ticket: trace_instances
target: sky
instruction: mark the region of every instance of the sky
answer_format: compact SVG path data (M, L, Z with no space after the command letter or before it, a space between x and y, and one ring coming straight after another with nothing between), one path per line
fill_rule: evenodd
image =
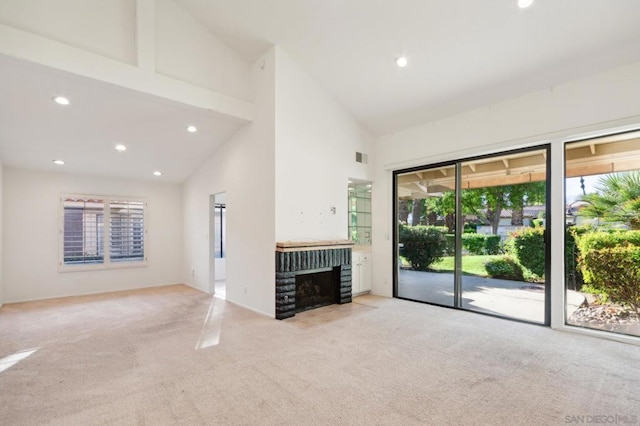
M580 177L573 178L566 178L566 203L569 204L579 199L583 194L582 190L580 186ZM585 191L587 194L595 192L595 187L599 179L602 175L595 175L591 176L584 176Z

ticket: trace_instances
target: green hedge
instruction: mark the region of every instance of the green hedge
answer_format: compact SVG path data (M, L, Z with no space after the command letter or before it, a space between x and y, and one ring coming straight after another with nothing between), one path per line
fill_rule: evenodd
M463 247L470 255L496 255L501 253L501 237L498 235L489 235L470 233L464 233L462 236L462 243ZM445 254L451 256L455 254L455 234L446 234L447 246L446 244Z
M480 255L484 254L486 236L482 234L462 234L462 243L463 249L466 249L469 254L474 255Z
M497 258L485 262L484 266L489 277L518 281L522 281L524 280L522 267L513 259L508 256Z
M581 259L584 269L588 271L591 286L606 293L613 302L629 305L638 316L640 305L640 246L628 245L610 248L592 249L583 253Z
M445 234L446 242L445 255L450 256L456 255L455 254L455 234Z
M502 240L500 235L485 235L485 254L490 255L496 255L502 253Z
M640 231L630 230L614 230L612 231L599 231L587 232L577 238L578 248L583 253L593 249L610 248L627 245L631 245L640 246Z
M640 246L640 231L630 230L617 230L613 231L596 231L583 233L575 232L576 236L576 244L579 252L578 263L585 283L590 284L594 284L593 279L593 272L589 266L583 261L585 256L594 250L599 250L607 248L612 248L630 246Z
M464 224L463 233L476 233L477 231L477 226L476 224L466 223Z
M531 224L532 227L536 228L540 228L544 227L544 219L538 218L534 219L532 219Z
M501 237L498 235L470 234L462 234L462 242L463 248L467 250L470 255L495 255L500 253L500 249Z
M401 225L399 229L399 241L403 246L401 250L401 254L411 265L414 270L427 271L430 265L442 259L444 253L447 247L447 241L444 234L448 231L446 227L426 226L421 225L413 226Z
M507 250L521 266L525 268L538 277L544 278L545 272L545 259L544 228L523 228L511 233L506 244Z

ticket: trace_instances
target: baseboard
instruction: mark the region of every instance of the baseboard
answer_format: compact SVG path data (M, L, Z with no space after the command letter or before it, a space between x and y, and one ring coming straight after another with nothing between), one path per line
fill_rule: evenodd
M131 291L136 290L142 290L152 288L164 287L176 285L187 285L183 283L167 283L165 284L161 284L136 287L115 289L110 291L103 291L87 292L71 294L51 296L35 298L21 299L14 300L4 301L4 304L10 304L32 302L65 298L87 296L105 294L110 294L114 293Z

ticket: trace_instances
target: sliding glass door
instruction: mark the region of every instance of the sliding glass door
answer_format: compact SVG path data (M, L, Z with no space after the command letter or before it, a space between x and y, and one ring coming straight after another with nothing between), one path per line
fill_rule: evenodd
M455 278L451 256L454 255L456 222L455 207L456 169L455 165L444 165L436 167L415 169L396 175L397 202L396 207L398 246L397 297L454 307L454 290Z
M465 231L462 235L461 265L462 295L462 308L537 323L545 323L547 287L545 283L547 267L546 245L547 213L547 149L537 149L493 156L461 162L462 210L465 215Z
M549 151L546 147L513 151L427 167L404 170L395 173L397 262L395 288L396 297L490 314L529 322L549 324L548 294L550 290L546 284L548 262L548 202L547 179Z

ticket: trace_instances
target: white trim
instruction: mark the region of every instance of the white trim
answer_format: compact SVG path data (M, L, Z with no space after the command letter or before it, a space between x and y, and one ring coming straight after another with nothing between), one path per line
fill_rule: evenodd
M548 184L550 191L550 236L551 240L550 253L550 275L549 279L551 304L550 305L551 327L555 328L565 323L565 305L566 301L565 282L565 214L564 189L565 185L564 170L564 144L558 140L550 141L550 174L551 180ZM563 255L554 255L561 252Z
M610 134L638 130L640 126L640 114L622 119L600 123L592 125L515 139L502 141L495 143L483 145L479 147L468 148L416 159L406 160L384 164L384 169L391 172L399 170L451 161L480 156L495 154L506 151L532 147L547 144L551 144L598 137Z
M640 346L640 336L636 337L637 336L628 335L607 331L563 324L561 327L552 327L554 330L584 335L592 337L625 343Z
M155 0L136 0L136 44L137 66L142 69L155 73L156 63L156 17Z
M93 79L200 108L246 123L254 120L255 110L253 103L236 98L155 73L137 66L125 63L24 31L0 23L0 54L43 65Z
M148 214L148 202L146 198L112 195L68 193L62 193L59 198L58 239L58 272L81 272L112 269L121 269L147 267L149 264L149 255L148 251L149 243ZM98 198L104 201L104 222L103 227L104 237L104 258L102 263L90 264L80 264L76 265L64 263L64 200L66 197L89 198ZM144 257L144 261L126 262L112 262L110 259L109 237L110 239L110 209L109 205L111 200L140 202L144 204L143 214L144 238L144 243L143 247Z

